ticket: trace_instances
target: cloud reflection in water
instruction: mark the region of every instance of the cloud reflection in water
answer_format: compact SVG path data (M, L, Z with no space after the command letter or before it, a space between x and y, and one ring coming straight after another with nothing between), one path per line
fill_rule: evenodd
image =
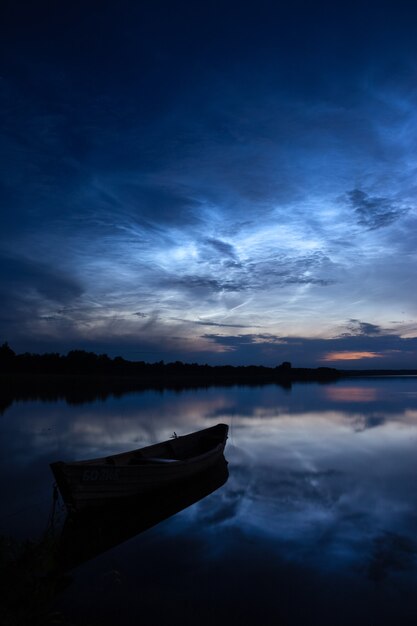
M387 551L404 551L416 530L417 495L415 491L417 428L414 391L416 382L411 381L356 381L353 386L343 384L326 387L315 385L298 385L289 393L278 387L241 388L237 387L160 393L151 391L134 394L100 403L71 407L62 404L27 403L14 405L4 417L2 424L2 444L14 459L13 480L23 482L29 460L34 482L45 480L44 461L78 459L121 451L168 438L173 432L186 433L222 421L230 424L230 437L226 451L230 472L229 482L214 496L185 511L168 527L179 536L204 527L209 541L210 530L215 531L216 554L232 532L251 541L267 541L271 550L288 562L309 564L316 569L360 568L375 577L375 563L386 571L390 569ZM4 492L17 502L7 482L12 480L3 466ZM414 551L410 548L407 568L414 562ZM381 537L399 537L398 541ZM392 566L397 573L402 568Z

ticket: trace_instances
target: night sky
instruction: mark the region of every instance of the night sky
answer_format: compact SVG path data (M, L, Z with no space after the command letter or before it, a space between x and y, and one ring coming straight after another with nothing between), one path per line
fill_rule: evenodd
M131 360L276 365L287 359L295 366L331 366L347 368L417 367L416 267L417 247L417 2L194 1L27 2L3 0L0 19L1 68L0 343L7 340L15 351L65 351L76 348L121 355Z

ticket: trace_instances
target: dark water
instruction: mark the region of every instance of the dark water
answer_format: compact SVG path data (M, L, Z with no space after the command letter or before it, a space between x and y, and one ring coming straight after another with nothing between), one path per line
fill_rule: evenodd
M134 511L122 543L98 555L93 548L88 560L72 569L70 583L53 605L76 624L240 624L290 625L295 624L416 624L417 617L417 382L415 377L345 381L330 385L295 385L290 392L276 386L217 388L179 392L143 392L76 407L61 403L30 402L13 404L0 419L1 445L0 484L5 505L0 516L0 533L20 538L39 536L46 526L51 503L52 478L49 468L50 461L80 459L111 454L166 439L174 432L183 434L221 422L231 426L225 455L229 463L229 480L210 494L216 484L205 486L200 494L184 493L184 504L199 500L153 527L134 520ZM118 540L117 518L105 523L113 529L113 543ZM97 532L90 528L92 535L104 532L104 521Z

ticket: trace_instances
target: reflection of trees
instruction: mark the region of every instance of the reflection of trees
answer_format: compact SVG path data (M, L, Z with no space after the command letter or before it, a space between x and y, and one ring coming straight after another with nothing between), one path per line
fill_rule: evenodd
M275 383L285 388L291 388L292 382L309 380L325 382L339 378L337 370L326 368L311 369L293 368L288 361L276 367L252 366L214 366L184 363L180 361L166 364L162 361L151 363L128 361L121 357L111 358L105 354L97 354L80 350L74 350L65 355L50 353L41 355L26 353L17 355L5 342L0 348L0 412L4 412L14 400L31 400L35 399L54 400L64 399L68 402L75 404L93 401L145 389L169 389L180 390L190 388L205 388L212 385L228 386L233 385L259 385Z
M71 405L75 405L93 402L99 400L103 401L111 397L120 397L129 393L153 390L157 391L172 390L179 392L189 389L205 389L214 385L228 387L235 386L235 382L219 382L205 383L191 380L180 382L165 380L144 381L129 377L104 377L94 376L90 377L72 376L43 376L33 377L26 376L12 376L2 377L4 383L0 392L0 416L16 401L30 401L39 400L56 402L64 400ZM260 382L254 383L246 382L245 384L251 386L259 386ZM291 384L277 383L282 387L291 388Z

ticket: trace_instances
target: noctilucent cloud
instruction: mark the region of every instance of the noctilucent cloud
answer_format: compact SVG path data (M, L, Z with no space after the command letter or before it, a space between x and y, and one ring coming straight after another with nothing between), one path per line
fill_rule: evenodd
M30 2L4 1L1 21L1 95L0 338L17 351L64 351L76 348L119 354L131 360L274 365L288 359L296 366L330 366L354 368L416 367L417 341L416 290L417 224L417 6L409 2L208 2Z

